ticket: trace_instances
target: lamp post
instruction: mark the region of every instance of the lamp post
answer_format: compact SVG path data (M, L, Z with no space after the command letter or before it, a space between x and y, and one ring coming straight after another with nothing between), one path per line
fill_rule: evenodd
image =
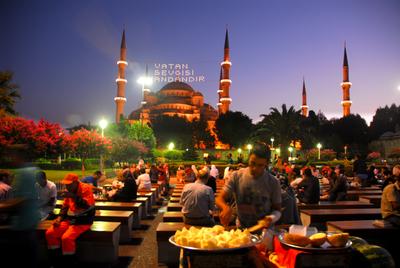
M347 161L347 145L345 145L344 148L344 157Z
M247 147L248 153L249 157L250 155L250 151L251 151L253 147L252 148L252 144L247 144L246 149Z
M292 157L293 147L290 146L288 149L288 150L290 153L289 161L291 161Z
M103 119L102 118L99 122L99 127L100 125L101 131L102 140L104 143L104 130L107 126L108 124L107 120ZM100 156L100 171L104 174L105 174L104 169L104 164L103 153L101 153Z
M317 144L318 152L318 160L320 160L320 154L321 156L320 152L322 147L322 144L320 143Z
M270 140L271 142L271 148L274 148L274 139L272 136Z
M170 142L168 145L168 150L173 150L175 146L173 142Z

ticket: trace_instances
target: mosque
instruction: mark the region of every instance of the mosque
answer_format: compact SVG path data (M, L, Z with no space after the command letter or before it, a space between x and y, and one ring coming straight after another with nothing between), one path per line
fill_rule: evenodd
M229 42L228 31L226 29L223 61L221 63L220 80L218 92L218 110L209 104L205 103L203 95L200 91L195 90L192 86L182 81L177 77L175 81L170 82L165 85L157 92L152 92L147 86L143 85L143 99L139 108L133 111L128 115L127 119L131 122L139 121L143 123L150 123L155 118L160 115L177 116L184 118L190 121L202 119L207 121L210 129L214 127L216 121L219 115L227 112L232 101L229 95L230 86L232 82L229 77L229 73L231 65L229 53ZM118 68L118 76L116 80L117 86L117 95L114 99L116 106L116 123L119 123L124 114L124 107L126 102L125 89L127 82L125 75L125 69L128 64L126 57L126 49L125 32L123 30L120 53L120 58L117 62ZM146 77L147 75L147 67L146 69Z
M128 121L131 123L138 121L145 123L150 123L155 118L161 115L174 116L178 116L186 119L190 121L201 119L207 121L211 133L217 138L214 132L215 123L219 115L228 112L232 101L230 97L230 88L232 81L230 78L230 68L232 64L230 60L230 55L228 31L226 29L225 38L223 61L221 62L219 88L217 92L218 97L217 110L211 105L204 102L204 98L201 92L196 90L190 85L182 81L177 77L175 81L170 82L165 85L158 91L152 91L147 86L143 85L143 99L139 108L131 112L127 117ZM124 107L127 100L125 96L125 90L127 81L125 74L125 70L128 64L126 54L127 50L124 30L122 36L120 51L120 57L117 62L118 68L118 76L116 80L117 86L117 95L114 99L116 106L116 115L115 120L118 124L124 116ZM343 81L341 84L343 95L343 99L341 103L343 110L343 117L350 115L350 107L352 103L350 99L350 88L352 84L349 79L349 70L346 47L345 45L344 50L343 73ZM303 78L301 114L306 117L308 116L308 108L305 82ZM217 140L216 148L220 147Z

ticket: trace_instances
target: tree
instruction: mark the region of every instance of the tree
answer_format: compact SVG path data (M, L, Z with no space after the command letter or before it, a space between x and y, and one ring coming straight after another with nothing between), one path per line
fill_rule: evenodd
M177 149L184 149L189 148L193 146L193 135L191 125L186 119L176 116L168 116L162 115L157 117L152 120L151 126L153 130L159 146L167 146L167 143L174 142Z
M19 117L6 116L1 118L0 119L0 147L3 149L9 145L20 144L24 144L28 147L31 157L34 158L47 154L48 155L54 155L60 153L63 149L64 129L58 124L51 123L42 119L36 124L33 120L29 120Z
M127 132L127 134L129 138L142 143L150 150L156 147L156 139L154 135L153 129L148 126L147 124L143 124L139 122L135 122L135 123L128 125Z
M74 153L81 158L82 166L82 173L84 173L85 167L85 160L90 157L98 157L102 154L107 153L111 148L111 143L109 139L105 137L104 138L96 131L90 131L82 128L82 129L76 131L71 134L64 139L64 146L70 150L70 152Z
M247 142L252 132L253 128L252 120L246 115L239 111L233 112L234 111L229 111L224 114L220 115L216 122L216 132L219 139L222 143L228 144L232 147L239 147Z
M269 139L273 136L275 140L275 144L280 144L281 148L281 154L283 159L287 159L288 153L288 148L291 142L291 141L301 139L300 130L300 123L301 119L300 115L300 111L296 111L292 105L288 110L285 103L283 104L281 113L277 108L271 108L271 112L268 114L260 114L263 118L261 122L257 125L257 129L256 136L259 140L269 143Z
M203 143L206 148L213 148L215 143L215 139L211 134L207 121L202 118L199 120L195 120L190 124L192 125L193 141L197 148L201 148Z
M120 166L125 162L134 162L141 156L148 153L148 148L142 143L138 141L132 140L128 138L118 137L114 137L112 140L112 147L110 151L110 157L113 161L118 162Z
M349 116L344 117L337 119L332 120L333 124L333 132L341 139L341 144L339 148L332 148L336 151L342 151L345 144L350 146L351 151L357 153L366 154L367 150L368 140L368 127L365 120L359 115L350 114Z
M379 108L377 109L369 128L368 135L369 141L375 140L379 138L383 134L388 131L395 132L396 130L400 125L400 104L398 107L393 103L390 107L386 106L383 108Z
M13 73L9 71L3 71L1 72L0 73L0 115L2 114L6 115L9 114L13 115L17 114L15 110L14 111L14 106L17 100L21 98L20 93L19 95L18 90L19 86L11 82L13 77Z

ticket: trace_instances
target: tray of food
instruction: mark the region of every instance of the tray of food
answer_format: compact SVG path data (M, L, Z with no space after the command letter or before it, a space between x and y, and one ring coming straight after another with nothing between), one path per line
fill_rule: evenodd
M217 225L211 228L205 227L200 228L192 227L188 229L184 227L182 230L178 230L175 234L169 238L169 242L178 247L190 250L203 251L210 251L214 252L219 251L230 251L247 248L251 247L261 242L263 240L258 235L254 235L247 231L238 229L234 230L226 231L224 227L219 225Z
M291 233L284 231L279 234L278 238L281 244L294 249L305 251L310 251L314 252L319 251L324 252L328 251L331 252L346 251L350 246L351 248L352 243L349 239L349 233L331 232L318 232L313 234L309 236L299 234Z

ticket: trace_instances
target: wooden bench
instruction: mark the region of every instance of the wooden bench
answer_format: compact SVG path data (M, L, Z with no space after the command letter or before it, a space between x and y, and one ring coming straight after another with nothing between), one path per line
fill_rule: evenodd
M359 201L364 202L368 202L374 204L374 206L378 208L379 207L381 206L381 195L360 195L359 197Z
M131 238L131 232L132 228L133 216L134 212L132 211L126 211L104 210L96 210L96 213L94 219L95 221L114 222L120 222L121 224L120 235L120 242L129 242ZM58 215L61 209L57 208L53 210L54 215Z
M169 203L168 203L167 207L167 211L181 211L182 207L183 206L178 203L175 203L171 202Z
M307 226L311 225L324 228L325 224L324 223L328 221L343 220L358 220L377 219L381 218L381 214L380 209L374 208L359 208L355 209L310 209L300 210L300 215L303 225Z
M113 264L117 262L118 258L118 248L121 224L117 222L109 222L95 221L90 230L82 234L77 240L77 249L76 253L77 257L80 262L103 263ZM0 231L0 251L5 254L9 253L15 256L15 252L19 252L20 245L25 242L17 239L16 231L10 229L4 226L1 226ZM46 230L51 226L52 221L41 221L37 227L37 253L39 262L44 263L48 262L48 252L45 234Z
M182 194L183 193L172 193L171 197L176 197L180 198Z
M169 202L174 203L179 203L180 201L180 197L171 197L169 201Z
M147 213L151 215L152 213L152 207L157 204L152 202L153 198L152 197L153 193L142 193L138 192L137 195L139 197L144 197L148 198L149 203L149 207L146 209L148 209Z
M382 193L382 191L380 190L349 190L346 195L347 200L358 200L360 195L381 195Z
M179 248L173 245L168 241L171 236L174 235L177 230L181 230L185 226L190 227L182 222L160 222L157 227L156 234L157 243L158 247L158 260L159 264L164 264L170 267L179 266Z
M142 203L143 207L142 210L141 219L145 219L153 213L151 213L151 209L150 202L151 204L150 198L146 197L143 197L139 196L135 199L132 199L131 202L140 203ZM150 209L150 213L149 211Z
M337 209L356 208L372 208L375 206L372 204L367 202L353 201L322 201L318 203L320 204L302 204L304 203L297 204L299 210L308 209Z
M163 222L183 222L183 213L179 211L168 211L163 214ZM219 214L218 212L214 212L213 215L215 222L218 223L219 221Z

